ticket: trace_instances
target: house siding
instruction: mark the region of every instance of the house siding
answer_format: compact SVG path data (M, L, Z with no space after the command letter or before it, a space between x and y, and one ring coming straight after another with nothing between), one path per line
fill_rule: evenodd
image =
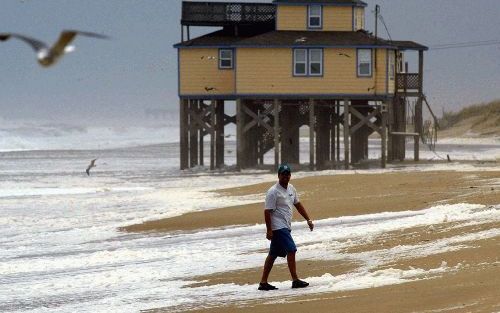
M238 56L238 68L236 80L239 94L300 94L304 93L313 94L375 94L373 87L376 86L376 94L386 94L387 85L386 76L386 49L379 49L377 55L377 69L371 77L357 77L356 48L323 48L323 77L293 77L293 54L291 48L270 48L266 49L252 48L239 48L237 52ZM339 55L339 53L346 54L351 57Z
M393 79L389 79L388 77L388 92L392 94L396 93L395 92L395 81L396 73L395 74L394 72L394 77ZM394 50L387 50L387 53L391 53L395 55L395 52ZM388 64L387 69L387 75L389 75L389 64ZM397 68L396 61L395 62L395 72L397 71ZM387 58L387 60L389 63L389 58ZM394 58L396 60L396 55Z
M307 30L307 6L285 6L281 5L277 7L277 30Z
M374 49L372 53L376 53L377 62L376 63L376 69L374 63L373 66L375 80L374 83L376 86L377 93L387 93L387 79L386 81L387 75L387 49Z
M322 11L322 28L317 30L328 31L352 31L353 23L353 7L347 6L332 6L324 5ZM308 7L304 5L305 6L294 5L292 6L282 5L277 6L277 30L310 30L308 27Z
M233 57L233 69L218 69L218 60L219 48L201 48L199 49L179 49L179 93L184 95L195 94L208 94L212 95L223 94L233 94L235 91L235 78L236 56ZM207 91L205 87L216 89Z

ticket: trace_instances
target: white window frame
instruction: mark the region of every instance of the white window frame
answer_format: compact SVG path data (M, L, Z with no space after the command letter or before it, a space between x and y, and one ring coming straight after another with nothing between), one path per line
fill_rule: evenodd
M360 77L372 77L373 73L373 68L372 70L373 64L373 50L371 49L359 48L361 49L357 49L357 76ZM368 62L364 61L365 62L362 62L360 57L360 53L365 51L369 51L369 58ZM361 64L369 64L369 73L362 73L360 72L361 66Z
M308 50L303 48L298 48L293 50L293 75L296 76L307 76L308 72ZM300 51L304 51L304 55L305 55L304 61L297 61L297 52ZM296 68L296 64L304 64L304 73L297 73Z
M221 48L220 50L219 48L219 69L233 69L234 67L234 50L232 49L225 49ZM228 57L222 57L222 52L224 51L228 51L232 54L231 55L228 59ZM231 62L230 66L224 66L222 65L222 61L227 61L229 60Z
M308 8L308 18L307 22L308 24L308 28L315 29L321 29L322 27L322 17L323 9L322 5L309 5ZM312 25L311 22L311 18L319 18L319 25ZM319 14L312 14L312 7L319 8Z
M323 49L314 48L312 49L308 49L308 74L310 76L322 76L323 74ZM319 73L312 73L311 69L312 63L319 63L320 70ZM319 51L319 58L320 56L319 62L313 62L312 59L312 51Z
M304 77L312 77L323 76L323 48L293 48L293 76ZM319 64L320 69L320 73L312 73L311 68L312 63ZM312 55L311 51L320 51L319 57L319 61L313 62L312 59ZM297 51L304 51L305 55L304 61L297 61ZM296 68L296 64L304 64L305 72L303 73L297 73Z

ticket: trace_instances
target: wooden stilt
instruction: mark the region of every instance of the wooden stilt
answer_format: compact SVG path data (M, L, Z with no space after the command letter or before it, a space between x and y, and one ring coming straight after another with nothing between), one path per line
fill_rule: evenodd
M386 149L387 129L387 114L388 114L386 105L388 104L384 103L382 104L381 113L382 118L381 133L381 166L382 168L386 168Z
M336 128L336 159L338 163L339 165L340 163L340 127L341 121L340 116L340 102L338 99L336 102L336 115L337 119ZM335 167L338 168L338 166Z
M198 128L193 115L197 113L198 109L198 101L191 99L189 101L189 155L190 155L189 159L190 167L195 167L198 163Z
M415 122L414 120L415 126L415 132L421 135L422 133L422 99L423 98L419 97L415 106L415 117L414 115ZM415 161L419 161L419 136L415 136L414 139L414 159Z
M300 125L297 116L299 114L297 105L288 103L286 104L282 103L281 107L280 116L280 120L287 121L287 127L283 127L281 130L281 161L291 164L299 164L299 142L300 138L299 129Z
M279 165L280 161L280 149L279 145L280 139L279 137L280 129L279 112L280 108L280 100L278 99L274 99L274 143L275 155L274 159L275 163L275 167L276 169Z
M216 119L215 126L216 132L215 140L216 150L216 167L221 169L224 164L224 123L225 125L224 118L224 100L217 100L216 103L215 113Z
M316 145L315 149L316 153L316 159L315 166L317 170L321 170L326 169L327 164L330 160L329 156L330 154L330 114L329 105L321 101L316 107L315 111L316 111L315 127L316 129Z
M350 106L351 119L350 122L350 136L351 146L350 155L352 164L357 163L368 157L368 138L373 131L379 131L378 128L373 129L369 127L370 124L365 120L368 115L373 116L373 108L369 104L367 100L352 100Z
M216 119L215 108L216 104L215 100L212 100L210 106L210 122L211 126L210 133L210 170L214 170L215 168L215 144L216 134L215 130L216 124Z
M243 109L242 111L243 100L241 99L237 99L236 102L236 116L237 134L236 132L237 140L237 168L241 170L244 166L243 162L244 152L243 146L244 142L243 143L244 138L243 133L244 122Z
M199 126L199 152L198 150L199 156L199 164L200 166L204 166L204 137L206 133L203 126ZM205 104L204 106L203 100L199 100L198 102L198 106L199 110L198 112L202 112L204 108Z
M337 120L336 107L336 103L334 100L333 102L330 106L330 149L331 147L330 155L331 167L333 170L333 167L337 159L335 156L335 135L336 137L335 131L335 127L336 127L335 123Z
M314 143L315 121L315 103L314 99L309 99L309 149L310 155L309 166L310 170L314 170L315 166L315 152L314 147L315 147Z
M344 99L344 123L343 127L344 137L344 163L345 169L349 169L350 160L349 155L349 146L350 128L349 124L350 120L349 118L350 114L349 105L349 101L346 99Z
M188 156L189 150L188 143L189 139L188 118L188 99L180 99L180 169L183 170L189 168L189 154Z
M392 143L393 136L390 134L393 130L393 125L394 121L393 114L394 114L393 107L393 103L392 101L388 101L386 102L385 102L388 108L387 117L387 126L388 128L386 133L387 135L387 160L390 164L393 160L393 141Z

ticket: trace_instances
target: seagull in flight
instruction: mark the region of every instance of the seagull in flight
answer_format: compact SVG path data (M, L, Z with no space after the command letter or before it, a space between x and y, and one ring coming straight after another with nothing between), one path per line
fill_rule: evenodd
M23 35L12 33L0 33L0 41L6 41L11 38L17 38L29 44L36 52L38 61L41 66L48 67L55 64L64 54L74 50L74 46L68 45L72 42L76 35L81 35L94 38L105 39L110 38L102 34L73 30L63 30L61 33L56 43L51 47L39 40Z
M87 175L90 176L90 169L94 167L96 167L95 162L98 159L92 159L90 163L86 170Z

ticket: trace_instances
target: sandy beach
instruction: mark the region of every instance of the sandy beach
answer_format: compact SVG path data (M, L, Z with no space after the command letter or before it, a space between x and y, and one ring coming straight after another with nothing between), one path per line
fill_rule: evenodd
M428 226L419 226L384 232L339 251L344 255L359 255L381 251L396 251L402 247L429 247L438 246L446 240L456 241L452 248L411 256L388 258L383 262L369 269L370 274L391 271L402 277L407 269L425 271L419 278L387 285L374 283L371 287L356 286L337 292L318 292L313 294L297 291L290 295L273 297L269 291L263 299L214 303L204 305L177 307L177 311L212 312L448 312L499 312L500 306L500 238L497 233L486 237L480 235L500 230L499 220L466 223L454 221L445 216L439 223ZM436 171L432 172L392 172L377 174L357 174L305 177L291 180L299 192L301 200L315 221L350 216L362 216L384 212L398 212L422 210L438 205L466 203L487 206L497 206L500 202L500 171L461 172L457 171ZM254 225L263 223L262 202L199 212L194 212L175 217L126 226L120 230L129 232L178 233L198 231L207 228L230 228L236 225ZM301 277L324 277L349 276L352 272L363 271L364 265L349 257L330 260L310 258L301 258L301 250L315 249L309 245L298 245L298 272ZM261 272L260 266L245 269L191 277L192 283L184 288L216 287L220 284L239 286L257 286ZM263 195L271 183L246 186L216 191L220 197L238 197L252 195ZM278 262L269 277L272 282L286 282L290 279L285 262ZM174 308L152 310L154 312L167 312ZM322 225L318 223L315 232L320 232ZM300 221L297 213L293 219ZM266 240L264 232L261 239Z

